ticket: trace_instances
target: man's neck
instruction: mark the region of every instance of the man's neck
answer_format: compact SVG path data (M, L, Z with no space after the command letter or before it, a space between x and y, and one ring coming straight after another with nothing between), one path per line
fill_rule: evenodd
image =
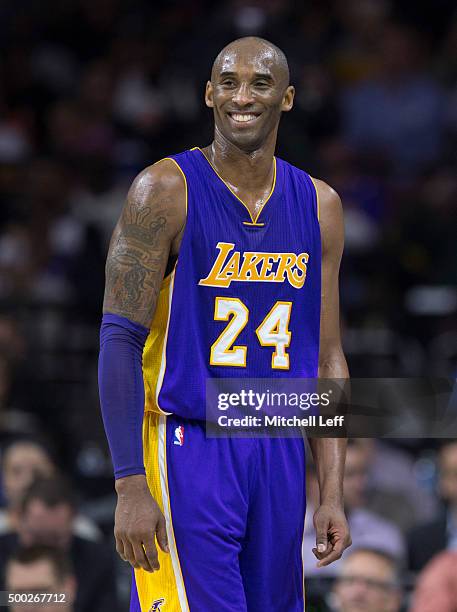
M203 152L219 174L242 199L250 199L247 194L261 198L270 191L273 182L274 168L273 158L276 141L276 133L258 148L251 151L244 151L224 138L216 128L213 143L204 148Z

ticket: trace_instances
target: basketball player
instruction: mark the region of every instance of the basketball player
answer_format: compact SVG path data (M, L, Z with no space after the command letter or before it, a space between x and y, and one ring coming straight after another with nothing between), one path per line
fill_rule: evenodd
M210 439L205 437L205 380L211 377L348 377L339 334L338 274L343 245L342 211L339 196L327 185L274 156L280 114L291 110L294 97L286 57L276 46L262 39L247 36L230 44L216 57L205 93L206 106L213 108L215 127L213 144L171 156L145 169L134 181L112 239L108 257L99 372L102 412L114 464L118 497L115 522L117 552L135 568L131 612L195 612L296 612L304 610L303 570L301 552L305 506L305 460L303 439ZM315 553L320 567L338 559L351 541L341 499L345 440L315 438L311 443L319 479L321 503L314 516L317 537Z

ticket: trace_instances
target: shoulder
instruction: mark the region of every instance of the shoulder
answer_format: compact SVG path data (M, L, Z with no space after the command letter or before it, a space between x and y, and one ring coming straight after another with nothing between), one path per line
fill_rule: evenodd
M319 209L319 217L325 220L329 217L336 216L342 214L342 204L341 199L337 192L332 187L322 180L315 178L311 178L315 186L317 194Z
M129 189L123 220L132 221L142 224L155 220L159 217L167 220L167 227L172 237L182 228L186 218L187 198L187 188L184 176L177 163L170 158L165 158L147 167L136 176Z
M186 187L184 176L178 164L171 158L164 158L149 166L144 169L135 177L130 188L129 193L134 193L143 197L141 198L152 200L159 195L179 196L185 194Z
M324 248L330 244L335 246L338 250L342 250L344 239L344 230L343 211L341 199L337 192L329 185L320 179L312 178L314 184L316 189L318 204L318 213L322 239Z

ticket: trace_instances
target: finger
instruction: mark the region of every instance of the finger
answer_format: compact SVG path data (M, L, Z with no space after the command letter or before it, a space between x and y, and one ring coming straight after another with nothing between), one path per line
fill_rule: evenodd
M130 563L130 565L136 569L140 566L136 563L135 556L132 545L129 540L125 541L124 542L124 552L125 560Z
M323 553L327 550L328 544L328 532L329 524L328 520L320 520L316 521L315 520L316 540L317 553Z
M154 539L150 538L145 538L142 544L144 552L149 564L152 569L152 571L156 571L160 569L160 565L159 563L157 550Z
M165 517L161 515L158 521L156 529L156 535L158 543L163 552L169 553L168 537L167 537Z
M326 554L326 552L331 546L328 541L327 532L327 525L316 528L316 546L318 554Z
M148 572L152 572L158 568L153 568L149 562L148 558L146 556L143 546L141 542L132 542L132 547L135 559L135 563L144 570Z
M317 567L323 567L328 565L341 558L344 548L341 544L337 544L329 554L318 562Z
M333 548L329 542L327 548L324 553L318 552L318 551L316 547L313 548L312 551L315 557L319 560L325 558L333 549Z
M124 545L122 540L119 536L115 536L116 548L116 550L118 554L123 561L128 561L125 557L124 549Z

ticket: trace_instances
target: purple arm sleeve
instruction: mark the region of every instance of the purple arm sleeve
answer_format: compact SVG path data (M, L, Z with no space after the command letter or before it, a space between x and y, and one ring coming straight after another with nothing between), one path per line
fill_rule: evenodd
M141 325L121 316L104 313L100 333L100 349L98 375L99 379L99 388L102 416L110 450L116 479L135 474L145 474L143 457L142 428L144 409L144 386L142 370L142 353L149 330Z

